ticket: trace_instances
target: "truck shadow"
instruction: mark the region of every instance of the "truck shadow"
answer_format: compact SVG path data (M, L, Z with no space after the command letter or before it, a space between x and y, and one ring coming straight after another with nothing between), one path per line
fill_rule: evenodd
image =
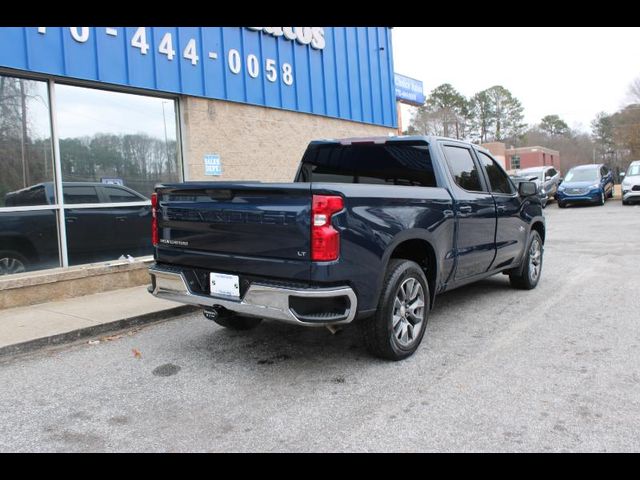
M372 357L367 351L362 340L358 321L347 326L336 334L331 334L328 329L321 327L310 328L273 321L264 321L256 328L249 331L238 332L222 328L212 322L210 333L198 337L191 346L217 366L222 364L253 369L288 372L297 371L326 371L335 367L343 368L347 365L356 365L369 366L379 364L400 365L404 362L389 362ZM444 328L455 332L455 327L452 323L458 318L461 310L465 312L473 311L473 304L478 302L481 297L492 296L499 302L509 302L516 291L511 288L506 276L499 275L440 295L436 298L435 308L431 312L425 338L422 347L416 354L424 353L428 354L428 348L424 348L429 335Z

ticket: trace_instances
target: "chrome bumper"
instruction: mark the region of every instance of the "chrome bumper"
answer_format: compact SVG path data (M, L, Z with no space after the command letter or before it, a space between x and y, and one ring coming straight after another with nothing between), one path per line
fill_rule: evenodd
M148 291L156 297L183 303L196 305L208 308L221 306L229 310L240 314L308 326L320 326L346 324L351 322L356 315L357 303L357 298L353 290L349 287L318 288L308 289L292 289L252 283L242 299L238 300L201 294L190 290L183 274L178 272L165 270L155 265L149 268L150 275L154 277L153 288ZM302 320L292 310L289 305L289 296L312 298L326 298L346 296L350 302L345 314L338 319L329 321Z

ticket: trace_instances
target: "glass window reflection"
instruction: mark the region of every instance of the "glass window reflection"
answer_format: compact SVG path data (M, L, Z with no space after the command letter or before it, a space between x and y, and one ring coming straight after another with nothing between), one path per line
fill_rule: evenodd
M54 174L48 92L46 82L0 75L0 164L1 172L0 179L0 207L12 206L6 200L17 192L47 181L52 181ZM40 195L41 189L30 196L28 205L47 205L49 201L46 196Z
M180 181L177 140L175 100L56 84L57 115L63 182L107 182L114 179L149 199L156 182Z
M53 210L33 210L35 211L0 212L0 276L5 275L22 273L47 268L60 267L59 257L57 227L57 212Z

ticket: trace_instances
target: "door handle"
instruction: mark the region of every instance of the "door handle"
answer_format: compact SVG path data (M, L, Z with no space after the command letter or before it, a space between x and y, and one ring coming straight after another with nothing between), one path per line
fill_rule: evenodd
M471 213L472 211L472 207L468 205L462 205L464 206L460 206L458 209L460 213Z
M118 216L120 217L116 217L116 221L118 221L122 222L126 221L126 217L122 216Z
M74 223L77 219L77 217L74 217L66 216L66 222L69 223Z
M506 211L506 207L502 205L498 205L497 208L497 212L500 213L504 213Z

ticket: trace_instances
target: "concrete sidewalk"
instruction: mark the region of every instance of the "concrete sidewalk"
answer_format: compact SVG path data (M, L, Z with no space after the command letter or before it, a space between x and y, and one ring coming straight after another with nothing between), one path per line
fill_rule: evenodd
M0 310L0 356L22 353L40 348L74 341L114 331L137 326L194 311L194 307L156 298L147 292L147 286L138 286L63 300L44 303L29 306Z

